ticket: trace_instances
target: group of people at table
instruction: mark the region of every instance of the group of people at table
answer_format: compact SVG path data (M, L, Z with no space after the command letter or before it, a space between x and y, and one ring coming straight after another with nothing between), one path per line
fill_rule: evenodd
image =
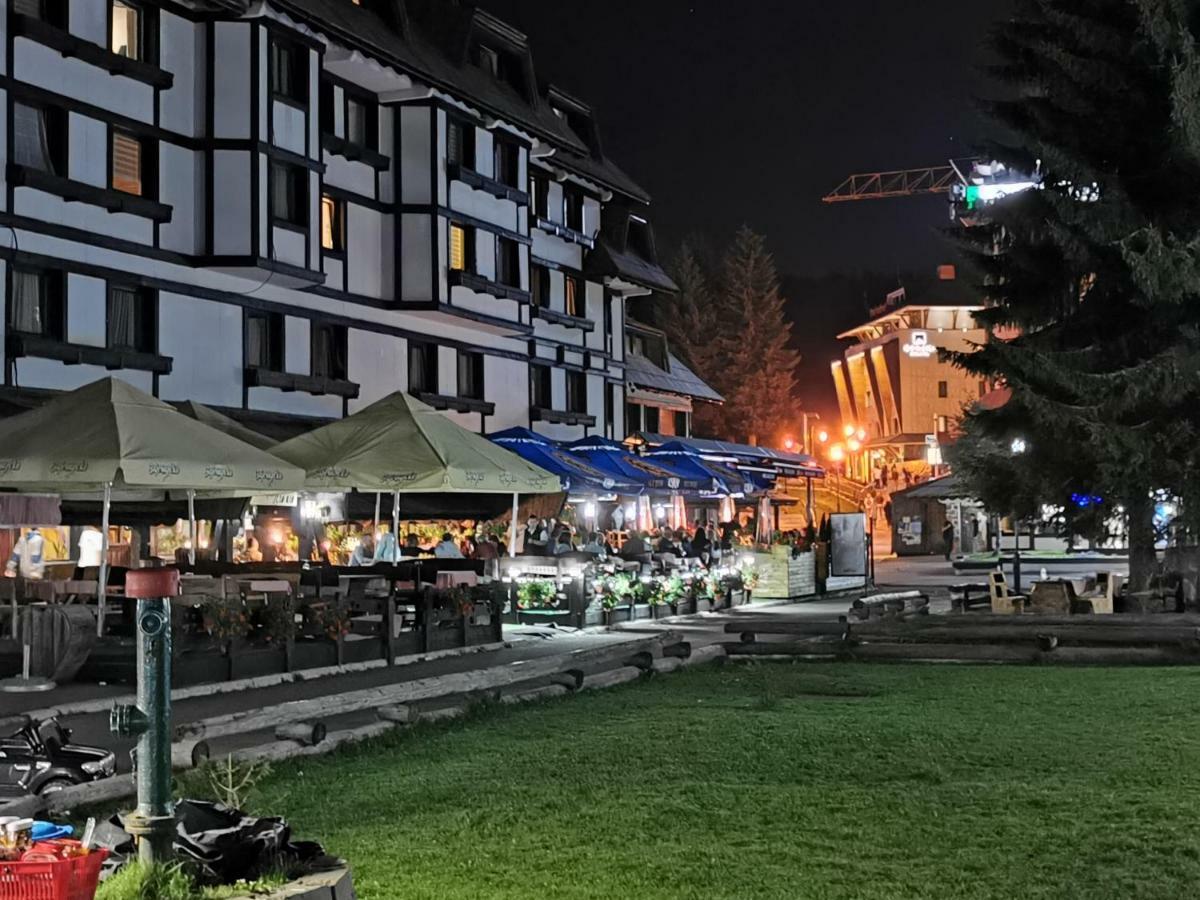
M517 536L523 555L554 556L577 552L587 553L599 559L616 558L635 560L654 554L670 554L680 559L695 558L707 564L731 549L736 536L736 525L727 522L719 532L712 524L696 524L691 530L664 527L652 532L633 530L624 533L624 540L619 542L620 534L597 531L579 532L569 523L553 519L531 517ZM422 546L417 533L409 532L398 545L389 531L373 536L368 532L363 533L350 558L350 566L370 566L377 562L432 556L443 559L496 559L507 554L508 546L493 534L478 529L457 536L447 530L433 546Z

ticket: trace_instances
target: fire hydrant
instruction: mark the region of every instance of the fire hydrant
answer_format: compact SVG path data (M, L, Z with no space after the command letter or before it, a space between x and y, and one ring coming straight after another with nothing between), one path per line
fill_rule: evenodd
M125 596L136 600L138 682L136 705L115 705L111 712L110 730L121 736L138 738L134 761L138 807L124 819L125 829L137 840L139 859L149 863L166 861L171 855L176 826L172 796L171 717L171 637L170 598L179 594L179 572L174 568L131 570L126 575Z

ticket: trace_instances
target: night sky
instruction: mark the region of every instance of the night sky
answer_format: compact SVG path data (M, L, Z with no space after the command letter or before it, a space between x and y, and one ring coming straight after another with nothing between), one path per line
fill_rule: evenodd
M768 234L781 269L801 276L866 268L890 271L935 265L948 254L930 230L947 223L944 203L927 198L825 206L818 199L851 172L942 164L950 156L968 155L981 127L972 100L985 86L976 72L980 41L992 21L1008 12L1009 1L924 0L918 4L858 0L818 3L789 0L744 0L738 3L709 0L608 0L602 4L553 0L482 0L481 5L529 34L538 73L592 103L598 111L606 152L654 196L652 215L662 243L669 245L695 229L723 236L744 222Z

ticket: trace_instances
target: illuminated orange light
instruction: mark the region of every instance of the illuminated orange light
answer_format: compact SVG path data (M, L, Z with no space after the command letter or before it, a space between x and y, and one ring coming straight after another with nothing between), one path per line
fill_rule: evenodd
M856 452L861 449L861 443L857 439L851 438L847 443L848 449L852 452Z
M852 424L848 424L844 426L843 431L844 436L849 437L853 435L856 431L856 427Z
M823 443L827 442L829 437L828 432L822 428L817 434L817 438L818 442Z
M860 427L856 433L857 440L861 442L866 440L867 434L865 429Z
M841 461L844 457L844 448L839 444L834 444L829 451L829 456L831 460L836 462Z

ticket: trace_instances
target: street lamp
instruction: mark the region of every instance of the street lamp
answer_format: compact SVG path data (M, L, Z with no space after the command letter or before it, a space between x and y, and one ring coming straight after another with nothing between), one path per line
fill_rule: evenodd
M1013 519L1014 537L1013 572L1014 592L1019 594L1021 590L1020 530L1019 518L1014 510ZM1025 453L1028 448L1027 442L1023 437L1017 436L1011 441L1010 450L1013 456L1019 456Z
M854 424L846 424L843 428L843 435L848 438L854 435L857 429Z

